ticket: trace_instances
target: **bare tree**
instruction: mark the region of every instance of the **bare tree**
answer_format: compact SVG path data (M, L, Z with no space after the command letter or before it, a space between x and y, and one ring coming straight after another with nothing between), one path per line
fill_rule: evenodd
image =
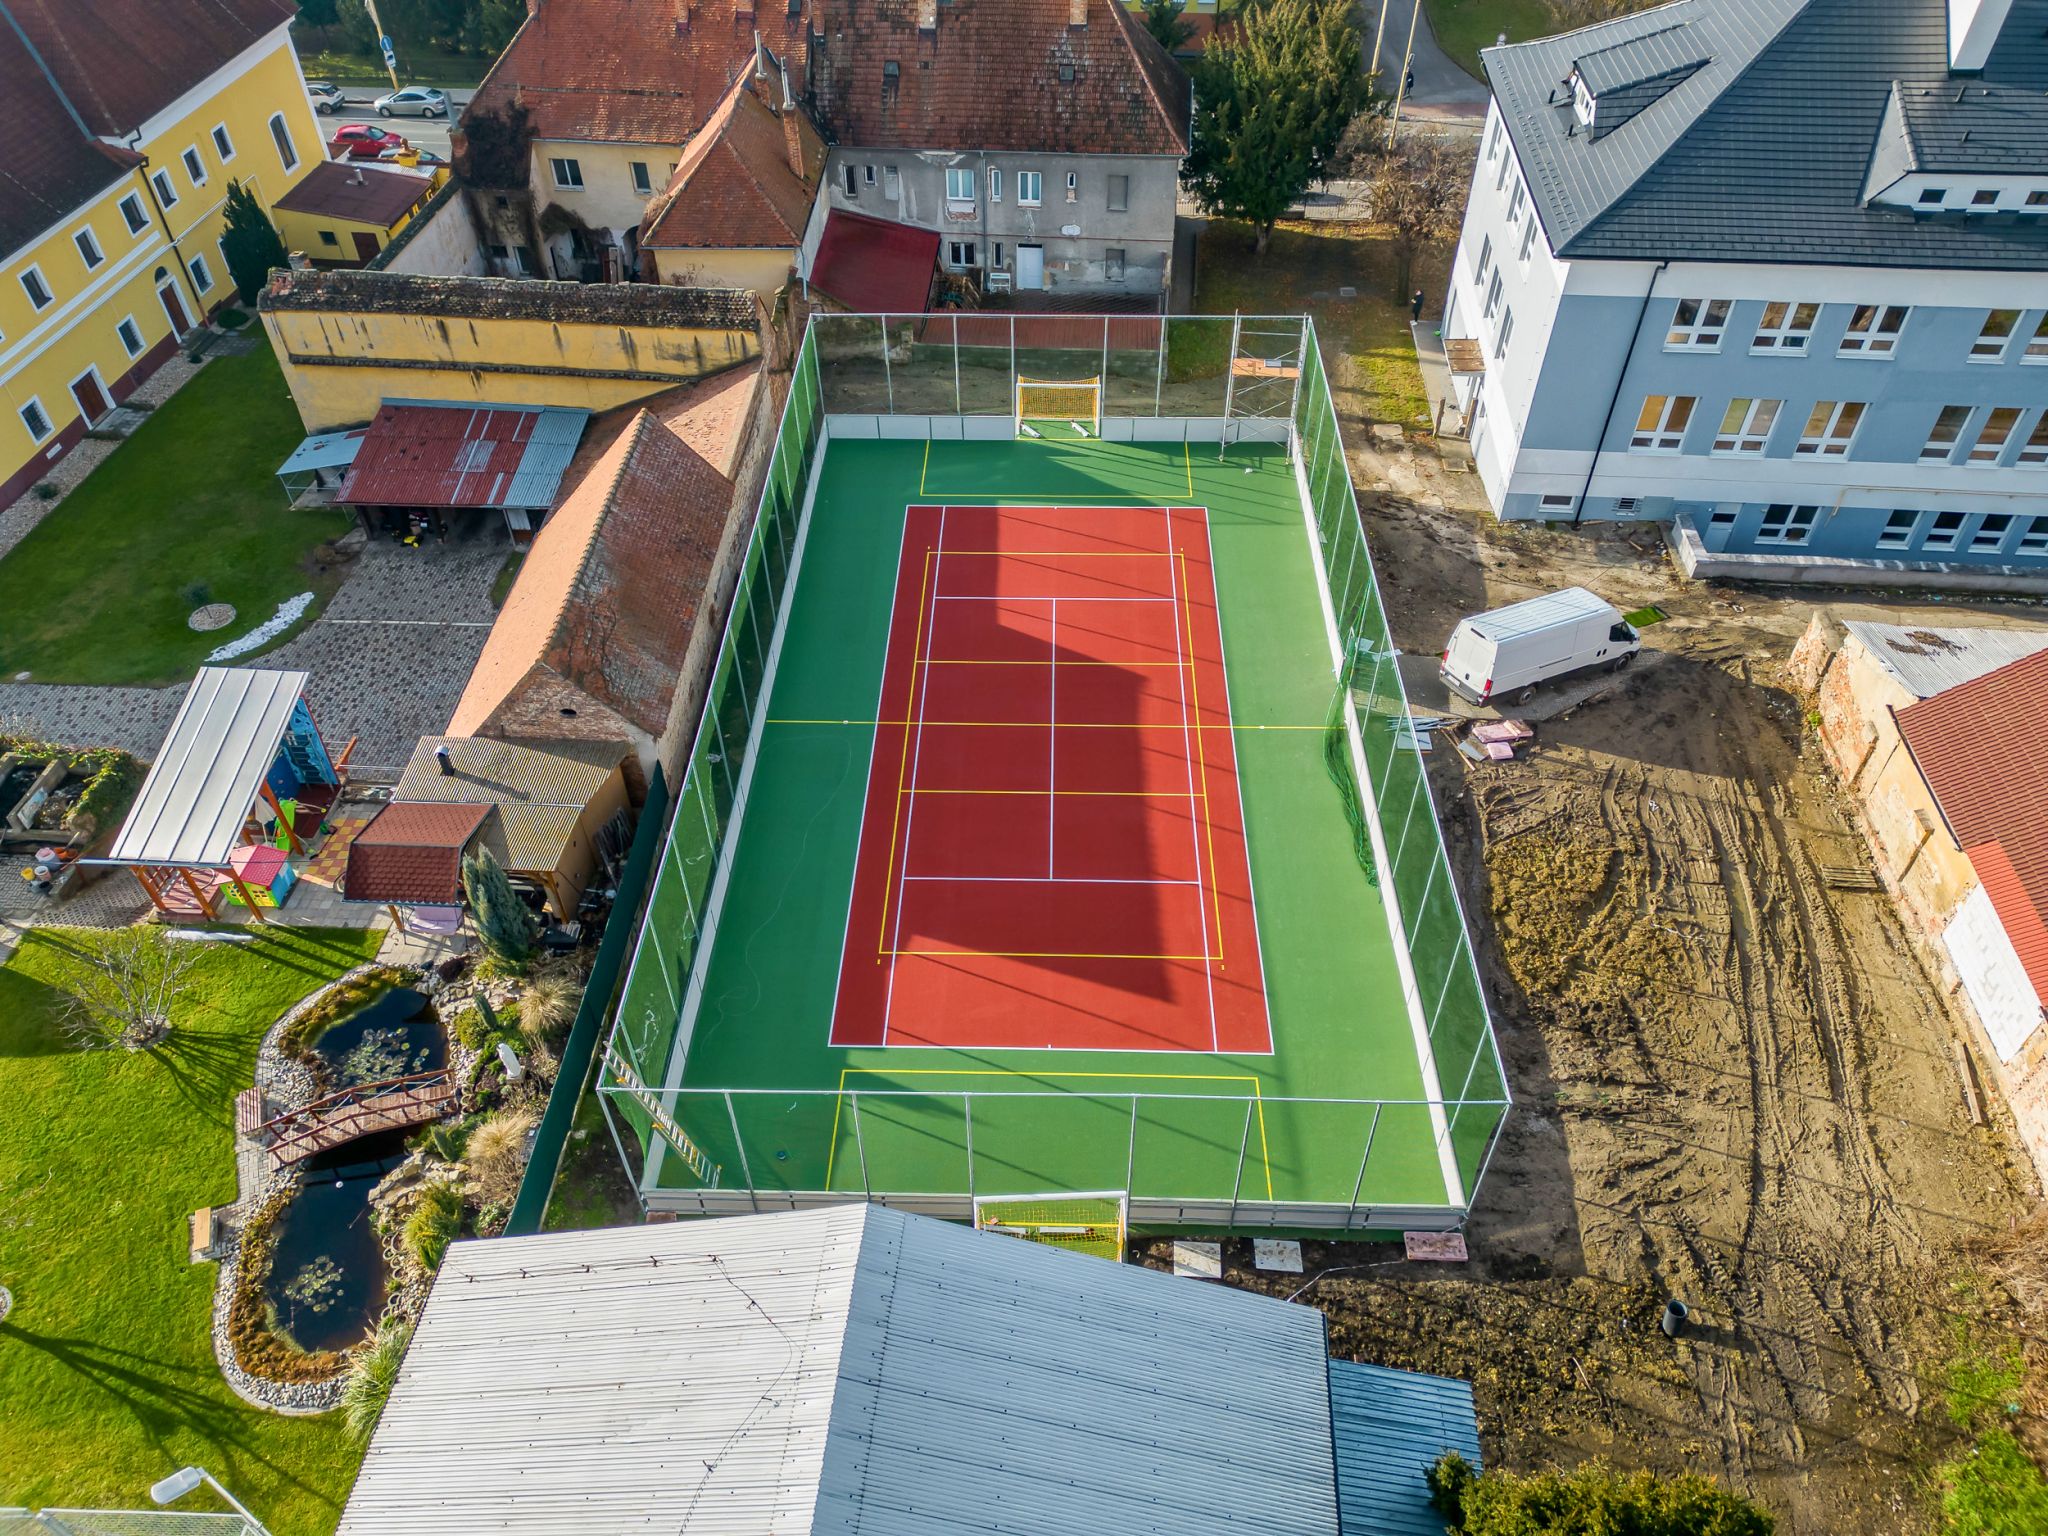
M1455 237L1460 226L1476 153L1471 146L1459 147L1442 138L1410 139L1374 159L1364 170L1371 178L1369 214L1372 222L1390 230L1397 261L1395 297L1407 298L1416 255L1428 244Z
M170 1031L173 1009L186 993L197 954L192 946L170 943L151 929L136 927L110 933L102 942L82 950L83 973L73 984L64 1010L66 1031L81 1048L141 1050L163 1039Z

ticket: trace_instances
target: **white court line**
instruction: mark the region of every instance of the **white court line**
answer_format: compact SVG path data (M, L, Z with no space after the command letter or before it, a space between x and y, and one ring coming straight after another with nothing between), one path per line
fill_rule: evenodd
M904 893L903 886L908 873L912 828L914 824L917 780L926 700L931 670L928 660L924 663L916 706L916 731L912 753L909 802L905 815L897 885L895 922L891 933L891 949L899 954L903 948L900 934ZM947 508L941 505L939 536L931 552L932 568L932 594L936 597L942 575L944 532ZM897 968L892 956L885 1000L885 1013L881 1044L887 1046ZM928 624L924 647L928 656L937 626ZM920 659L913 655L914 676Z
M1184 759L1189 784L1190 822L1198 881L1203 867L1201 834L1198 819L1198 799L1194 778L1195 751L1189 723L1186 680L1189 657L1183 643L1181 616L1186 610L1180 602L1179 560L1169 559L1169 568L1175 600L1173 624L1176 641L1176 679L1179 692L1184 738ZM1214 961L1204 958L1204 970L1209 1012L1212 1054L1220 1050L1215 1011L1213 975ZM1213 948L1208 919L1207 893L1198 891L1198 910L1202 924L1202 953L1208 957ZM1167 553L1173 555L1172 508L1165 510Z

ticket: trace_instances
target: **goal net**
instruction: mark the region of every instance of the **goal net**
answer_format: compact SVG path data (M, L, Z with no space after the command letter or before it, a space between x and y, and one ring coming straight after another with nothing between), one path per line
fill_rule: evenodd
M1019 376L1015 382L1015 425L1018 436L1101 437L1102 379L1098 376L1075 380L1039 380Z
M1126 1238L1126 1199L1119 1193L976 1198L975 1223L978 1229L997 1232L1054 1247L1121 1262Z

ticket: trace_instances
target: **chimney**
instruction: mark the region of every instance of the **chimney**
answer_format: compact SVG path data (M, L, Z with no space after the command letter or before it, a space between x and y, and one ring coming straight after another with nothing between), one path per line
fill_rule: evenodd
M455 776L456 771L452 761L452 754L449 747L445 744L435 746L433 754L437 762L440 772L444 776Z
M788 98L787 81L785 73L785 100L781 115L789 166L801 183L807 176L798 108Z
M529 17L537 15L540 8L541 0L526 0L526 12Z
M1086 28L1088 24L1089 0L1069 0L1069 28Z
M917 11L917 25L920 32L929 34L935 32L938 22L937 12L938 8L938 0L918 0Z
M767 54L762 42L759 28L754 28L753 33L753 45L754 59L753 78L757 81L767 80L768 76L767 63Z
M1976 73L1982 70L2012 7L2012 0L1947 0L1948 44L1952 72Z

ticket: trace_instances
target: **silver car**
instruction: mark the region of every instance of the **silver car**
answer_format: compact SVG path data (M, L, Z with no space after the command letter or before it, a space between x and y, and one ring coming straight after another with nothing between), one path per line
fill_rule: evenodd
M385 117L409 115L425 118L445 118L449 115L450 103L446 94L437 88L408 87L376 98L373 104L379 115Z
M330 115L340 106L347 104L347 99L339 88L330 82L314 80L306 82L309 100L319 115Z

